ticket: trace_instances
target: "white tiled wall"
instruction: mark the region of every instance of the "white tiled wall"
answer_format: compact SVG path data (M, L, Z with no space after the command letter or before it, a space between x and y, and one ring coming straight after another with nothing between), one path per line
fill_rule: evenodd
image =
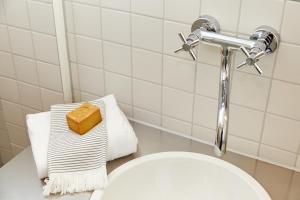
M62 87L56 39L52 6L52 1L16 0L0 0L0 102L0 157L1 163L5 163L29 145L25 122L25 114L34 113L48 110L50 105L54 103L63 103Z
M212 143L213 143L216 123L220 54L218 48L205 45L201 45L195 50L199 58L195 63L187 53L174 54L174 50L180 47L181 42L177 35L178 32L189 33L191 24L199 15L208 14L217 18L221 25L222 32L246 38L258 25L271 25L280 32L282 39L279 49L275 54L264 58L259 62L265 73L260 77L251 67L238 71L233 68L231 91L229 135L228 145L230 149L277 163L300 170L300 70L299 65L300 41L298 20L300 11L300 2L286 0L230 0L225 2L221 0L88 0L65 0L65 5L73 94L75 101L88 100L112 93L117 97L120 106L128 116ZM0 65L0 91L2 103L0 114L4 114L6 122L0 127L3 140L11 142L15 135L8 134L8 127L12 130L20 130L24 124L24 113L33 112L48 109L51 104L62 101L61 85L51 7L51 1L23 0L1 0L7 12L5 16L0 14ZM19 150L21 139L8 146L4 141L1 153L4 161ZM233 61L234 67L244 59L242 53L237 53ZM38 100L30 101L29 97L41 96ZM18 125L14 129L11 125ZM50 80L48 74L52 74Z
M122 108L133 118L198 138L207 142L213 142L215 131L217 111L218 84L220 57L219 48L201 45L196 51L199 58L195 63L186 53L174 54L174 50L180 47L181 42L177 35L178 32L189 33L191 24L200 14L208 14L217 18L220 22L222 31L232 35L247 37L258 25L270 25L277 29L282 35L282 41L278 53L264 58L260 63L264 71L262 76L257 75L254 69L248 68L238 71L233 69L232 78L231 104L228 147L232 149L252 156L256 156L291 167L299 167L300 133L300 70L299 66L300 40L300 29L297 21L300 11L300 3L286 0L232 0L228 1L218 0L155 0L151 1L143 0L105 0L88 2L65 0L69 48L72 65L73 90L78 100L87 99L111 93L115 94ZM242 53L237 53L233 62L235 66L244 59Z

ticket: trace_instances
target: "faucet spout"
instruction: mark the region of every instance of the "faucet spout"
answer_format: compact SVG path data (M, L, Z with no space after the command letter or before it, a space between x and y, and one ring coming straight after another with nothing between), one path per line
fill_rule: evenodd
M231 70L230 69L230 65L231 57L232 53L228 49L223 47L222 50L221 71L220 69L219 91L218 109L217 124L216 132L215 145L214 150L216 155L221 156L226 153L227 137L228 133L229 111L229 104L230 74Z

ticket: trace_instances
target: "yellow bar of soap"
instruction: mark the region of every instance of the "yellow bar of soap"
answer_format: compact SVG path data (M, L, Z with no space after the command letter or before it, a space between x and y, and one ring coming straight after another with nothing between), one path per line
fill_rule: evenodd
M101 113L99 107L95 106L88 102L85 102L79 107L74 110L69 112L66 116L69 129L81 135L85 134L87 132L91 129L96 125L102 121Z

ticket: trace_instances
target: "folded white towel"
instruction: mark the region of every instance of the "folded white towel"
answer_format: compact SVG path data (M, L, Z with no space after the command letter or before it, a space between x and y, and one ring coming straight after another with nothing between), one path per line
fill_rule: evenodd
M107 121L108 141L108 150L107 154L108 160L112 160L117 158L131 154L137 151L137 145L138 141L132 127L131 126L123 112L119 108L113 95L109 95L101 99L104 101L106 108ZM31 144L33 155L36 165L39 178L44 178L48 176L47 159L47 153L49 140L50 130L50 112L41 112L43 113L31 114L27 115L27 124L28 132Z

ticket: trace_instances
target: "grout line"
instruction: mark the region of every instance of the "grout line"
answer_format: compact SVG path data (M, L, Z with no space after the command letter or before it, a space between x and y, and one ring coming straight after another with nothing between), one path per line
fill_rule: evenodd
M50 65L54 65L60 67L60 66L55 63L53 63L46 61L31 57L19 54L12 51L8 52L10 51L6 51L0 50L0 52L7 53L7 54L11 54L13 56L17 56L28 59L38 62L42 62ZM34 50L34 47L33 48Z
M105 74L106 76L105 69L105 63L104 58L105 60L104 53L104 42L102 39L101 44L101 49L102 63L103 75L102 73L103 79L103 92L104 94L102 95L106 95L107 94L106 87L106 78ZM101 38L103 38L103 34L102 17L102 10L101 6L102 4L101 0L97 0L99 1L100 8L99 9L100 13L99 14L100 20ZM74 19L74 16L72 16L73 18L73 22L75 27ZM77 57L77 55L75 56ZM77 58L75 59L77 60ZM79 72L78 75L79 76ZM79 79L79 77L77 78ZM73 12L72 13L73 15ZM77 49L77 46L76 47Z
M38 31L39 30L30 29L31 25L30 26L29 24L29 28L24 27L20 27L10 24L6 24L9 28L20 29L31 32L40 34L49 36L56 37L56 34L52 34L44 32ZM30 17L28 16L29 17L28 21L29 19L29 23L30 25ZM26 4L28 1L25 0ZM29 15L29 9L28 11L28 15ZM5 25L5 24L0 23L0 24Z
M196 61L192 61L194 62L194 74L193 89L192 96L193 94L192 105L191 122L188 123L191 125L191 129L190 131L192 137L194 133L193 127L195 123L194 112L195 114L195 107L196 99L197 91L196 93L197 86L197 82L198 66L198 53L199 47L196 48L196 53L197 57ZM199 1L199 8L198 13L200 17L201 15L202 1L200 0Z
M194 118L195 108L196 98L197 92L196 94L197 82L198 66L197 62L195 60L194 67L194 81L193 86L194 86L192 94L193 95L192 106L192 111L191 116L192 114L191 125L192 125L191 128L191 135L193 135L193 125L195 120ZM197 56L198 54L198 49L197 51Z
M160 107L160 124L163 128L163 105L164 97L163 93L164 89L163 87L164 81L164 72L165 58L164 54L165 44L165 38L164 38L166 33L165 20L165 12L166 0L163 0L163 10L162 33L162 53L160 53L161 57L161 75L160 84L161 90Z
M239 3L240 3L239 8L238 17L237 24L235 32L236 36L239 34L238 32L240 25L241 14L242 8L243 0L240 0Z
M266 119L267 115L268 109L271 93L272 86L273 84L273 80L271 79L269 86L267 99L266 100L266 104L265 106L263 119L262 126L260 133L260 136L258 150L257 154L258 156L260 155L260 151L262 143L263 136L264 132ZM272 70L271 77L273 77L274 76L275 68L277 62L278 52L278 48L274 57L273 69ZM281 30L284 16L285 8L285 4L284 2L283 9L281 15L281 19L279 31L278 31L280 34ZM294 165L295 167L295 162Z
M78 87L79 92L80 100L82 100L82 96L81 92L82 92L80 80L79 75L80 77L79 73L79 69L78 56L77 37L76 35L73 35L72 39L73 39L75 53L76 59L76 63L77 79L78 84L79 88ZM74 19L74 15L73 0L69 0L70 5L71 9L71 12L72 24L74 32L75 32L76 28L76 27ZM67 40L68 42L68 30L66 29ZM73 92L72 90L72 95L74 95ZM67 22L65 23L66 25L67 27ZM66 20L66 15L65 17ZM70 71L72 70L71 68ZM66 12L64 13L66 14ZM102 29L101 30L102 32ZM102 46L102 43L101 44ZM68 49L69 51L69 48Z
M129 28L130 32L130 62L131 66L130 70L131 72L130 76L131 80L131 114L134 118L134 89L133 70L133 39L132 34L133 30L132 17L132 0L130 0L129 5L129 20L130 24L129 22L130 30Z

